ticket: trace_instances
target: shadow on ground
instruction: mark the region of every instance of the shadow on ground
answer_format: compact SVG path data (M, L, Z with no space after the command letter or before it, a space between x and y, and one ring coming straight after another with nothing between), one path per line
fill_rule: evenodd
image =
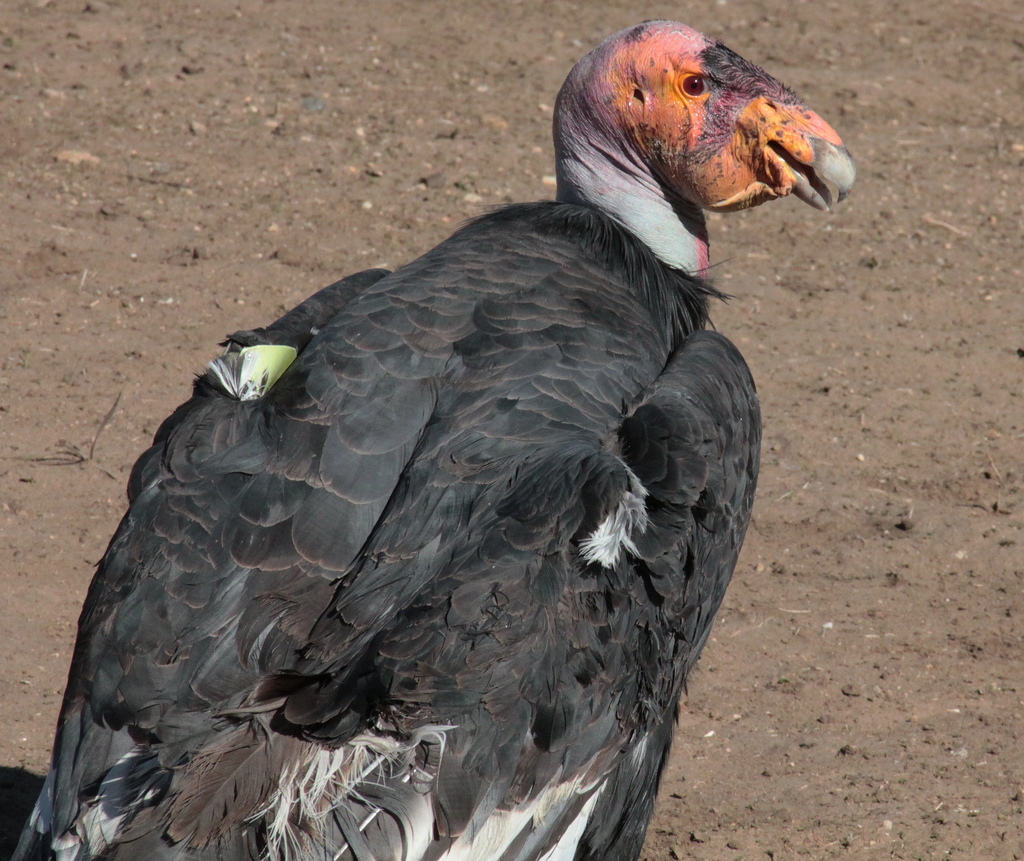
M22 768L0 767L0 858L8 858L12 856L16 847L21 830L33 807L44 782L44 778Z

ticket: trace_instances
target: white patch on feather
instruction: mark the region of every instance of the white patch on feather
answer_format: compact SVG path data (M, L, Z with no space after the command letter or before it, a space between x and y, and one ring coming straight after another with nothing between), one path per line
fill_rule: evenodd
M55 785L55 770L51 761L51 766L29 819L28 826L37 833L43 835L51 832L53 825L53 808ZM54 852L56 861L70 861L76 856L81 840L73 833L63 835L51 836L50 850Z
M466 833L456 841L446 854L441 857L441 861L494 861L500 857L508 846L524 829L528 828L540 799L536 799L532 802L509 811L495 810L472 835Z
M603 786L590 797L573 822L565 830L555 846L542 856L540 861L573 861L580 840L589 821L602 790Z
M78 858L81 841L77 835L73 832L68 832L58 837L53 838L52 843L52 847L56 861L74 861Z
M633 534L643 534L649 524L645 501L648 492L634 473L625 466L630 485L615 508L598 526L593 533L580 542L580 556L588 563L596 563L611 569L617 564L622 550L638 556L638 550L632 538Z
M94 797L84 804L84 810L75 823L73 832L61 836L60 841L54 841L54 848L58 850L58 859L62 851L68 857L73 857L80 843L84 844L89 857L99 855L112 843L120 830L122 824L148 796L137 798L131 796L131 786L128 779L135 767L137 759L151 754L147 748L135 747L126 753L107 771Z
M549 815L558 815L574 796L594 790L592 784L586 784L582 775L574 779L559 783L557 778L532 800L512 810L494 810L475 833L465 833L439 861L497 861L523 832L538 829ZM574 857L576 847L602 789L598 788L586 803L581 811L562 835L556 845L542 857L551 861L563 861Z
M630 753L631 763L638 772L646 756L649 742L649 736L645 735L632 749Z
M405 740L394 735L366 733L354 738L341 748L331 749L315 744L306 745L303 755L296 757L280 777L278 788L264 808L252 818L265 818L268 832L267 857L273 861L286 861L314 856L317 846L323 846L329 817L333 810L352 798L359 798L359 783L380 778L373 773L385 770L386 776L404 782L414 779L433 779L432 775L422 775L415 763L416 749L423 743L439 745L443 751L449 726L423 726ZM433 823L430 817L418 816L409 832L403 829L406 841L405 859L422 858L432 838ZM378 810L369 815L359 826L364 831L377 815Z
M55 771L52 764L29 820L30 826L39 833L44 834L50 832L53 812L53 803L55 776Z

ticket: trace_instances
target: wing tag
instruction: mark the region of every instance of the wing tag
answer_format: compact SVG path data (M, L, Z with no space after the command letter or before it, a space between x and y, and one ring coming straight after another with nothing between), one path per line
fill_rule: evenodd
M294 347L283 345L257 345L244 348L237 352L227 353L209 363L209 369L218 383L229 395L243 401L257 399L264 396L296 358L297 352Z

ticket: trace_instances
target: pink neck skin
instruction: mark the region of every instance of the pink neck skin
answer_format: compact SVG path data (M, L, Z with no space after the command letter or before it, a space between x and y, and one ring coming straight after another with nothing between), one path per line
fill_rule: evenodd
M707 228L700 206L674 194L661 182L616 123L600 92L599 78L584 67L591 58L584 58L577 66L559 95L554 120L557 187L557 200L599 209L641 240L666 264L700 277L705 275L709 265Z

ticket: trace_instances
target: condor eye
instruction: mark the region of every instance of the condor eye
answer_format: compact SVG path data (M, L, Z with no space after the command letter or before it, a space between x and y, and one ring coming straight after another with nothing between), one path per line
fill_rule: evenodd
M698 97L704 95L708 90L708 85L706 79L700 75L687 75L682 82L682 90L687 96L694 97Z

